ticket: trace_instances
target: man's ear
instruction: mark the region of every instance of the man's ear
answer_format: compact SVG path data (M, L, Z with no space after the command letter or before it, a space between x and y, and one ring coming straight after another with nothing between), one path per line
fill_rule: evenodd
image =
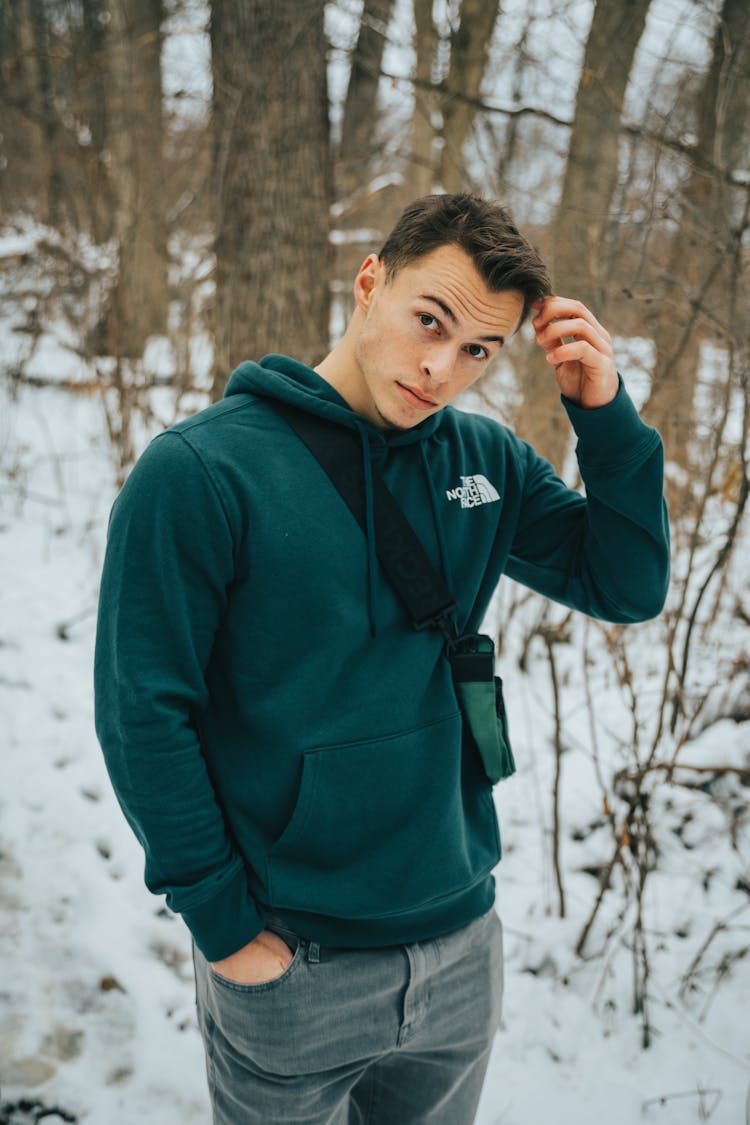
M369 307L376 284L384 268L377 254L371 253L362 264L355 278L353 289L356 304L364 313Z

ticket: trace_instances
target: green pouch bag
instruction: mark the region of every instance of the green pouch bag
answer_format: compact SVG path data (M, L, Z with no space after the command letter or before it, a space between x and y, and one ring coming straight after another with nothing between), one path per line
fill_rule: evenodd
M504 705L501 679L494 675L494 643L488 635L470 634L460 637L451 643L447 655L451 665L454 685L464 722L478 749L487 775L493 784L513 774L516 768L509 739L507 717Z

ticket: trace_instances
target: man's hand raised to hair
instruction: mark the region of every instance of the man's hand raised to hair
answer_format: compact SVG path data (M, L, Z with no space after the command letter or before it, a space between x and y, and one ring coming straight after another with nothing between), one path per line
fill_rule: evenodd
M562 394L582 408L594 408L606 405L614 399L619 385L610 335L580 301L552 295L531 304L536 314L532 321L537 343L545 350L547 360L555 369L555 375Z

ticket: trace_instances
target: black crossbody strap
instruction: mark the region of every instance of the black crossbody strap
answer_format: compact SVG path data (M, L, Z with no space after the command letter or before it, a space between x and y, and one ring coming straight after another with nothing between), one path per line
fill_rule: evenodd
M444 628L445 622L458 607L443 578L433 565L422 544L380 475L373 468L372 481L376 552L386 574L410 615L417 630L433 625ZM362 528L366 533L365 483L360 444L354 432L275 399L273 405L303 442L327 474Z

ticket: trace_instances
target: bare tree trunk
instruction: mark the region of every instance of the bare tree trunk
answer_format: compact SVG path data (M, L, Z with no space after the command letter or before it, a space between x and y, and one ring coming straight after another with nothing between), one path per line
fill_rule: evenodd
M114 182L117 194L115 227L119 248L118 278L107 315L106 336L108 349L117 356L140 357L149 336L165 331L168 303L166 225L163 204L161 62L161 27L163 12L161 0L109 0L109 57L111 80L110 146L114 159Z
M644 29L651 0L628 0L624 3L598 0L587 41L582 72L579 82L561 197L554 229L554 276L556 291L577 296L596 313L604 311L607 283L607 257L602 251L606 239L618 173L619 133L625 94L636 50Z
M713 43L711 62L699 95L699 130L695 161L682 191L680 225L672 239L663 276L663 299L658 302L652 331L656 352L653 389L645 413L663 435L667 459L689 470L689 449L694 426L694 402L699 360L699 344L702 337L722 338L716 328L725 318L727 278L732 250L732 232L736 217L730 187L724 182L725 173L746 165L747 141L747 116L750 105L750 28L746 0L724 0Z
M554 226L554 284L556 292L582 300L599 317L605 305L607 257L604 250L613 198L617 182L620 125L625 93L635 53L644 28L650 0L629 0L625 3L597 0L587 41L565 171L561 200ZM535 344L530 347L521 380L524 397L517 421L517 430L557 467L562 468L571 437L569 425L559 405L559 390L551 368Z
M7 211L31 205L41 221L59 227L64 223L92 228L96 239L103 240L111 235L112 196L103 155L106 139L106 105L111 78L106 72L103 47L106 19L103 0L80 0L76 5L62 0L0 0L0 209Z
M17 206L19 198L26 200L39 194L38 170L41 147L39 123L33 117L33 82L31 72L33 57L33 33L28 7L21 3L13 4L8 0L0 0L0 105L2 109L2 128L0 132L0 157L3 173L0 177L0 208L8 214ZM17 175L10 177L6 169L16 167Z
M377 93L387 31L392 13L394 0L365 0L357 42L352 55L350 75L345 103L337 169L337 193L346 196L358 188L366 186L370 161L374 152L374 135L377 118Z
M0 141L4 163L1 182L2 200L9 208L35 200L37 213L42 222L57 226L62 222L62 178L59 161L59 120L53 102L47 17L42 0L20 0L16 5L4 0L0 6L0 96L2 100L2 125Z
M38 105L41 112L46 170L46 187L43 220L54 226L60 226L63 218L62 199L63 179L59 163L59 141L60 123L53 103L47 21L43 0L31 0L31 16L33 29L38 89Z
M114 202L112 189L106 167L107 109L109 86L107 79L107 59L105 21L106 11L104 0L81 0L82 32L80 73L79 79L82 120L88 124L91 136L86 165L86 177L90 192L89 199L92 233L95 241L104 242L111 236Z
M529 67L530 57L528 49L528 41L537 21L536 11L532 8L526 18L524 27L514 52L512 67L512 102L513 106L521 104L526 74ZM509 179L509 173L517 155L522 130L521 119L517 116L512 116L508 123L504 141L498 155L497 175L501 196L505 196Z
M479 99L493 33L500 9L499 0L462 0L459 23L451 38L450 66L443 94L440 101L443 120L443 146L441 154L440 180L446 192L459 192L466 188L466 176L462 157L463 147L469 136L477 111L470 99Z
M414 8L416 65L415 72L414 105L412 121L411 158L408 175L410 194L419 197L431 192L435 178L434 149L435 133L433 122L437 99L432 86L432 73L438 38L433 18L433 0L413 0Z
M327 351L331 257L328 238L331 179L323 0L212 0L211 33L214 92L214 119L216 218L216 291L214 397L220 397L231 369L244 358L256 358L270 351L287 351L303 362L314 365Z

